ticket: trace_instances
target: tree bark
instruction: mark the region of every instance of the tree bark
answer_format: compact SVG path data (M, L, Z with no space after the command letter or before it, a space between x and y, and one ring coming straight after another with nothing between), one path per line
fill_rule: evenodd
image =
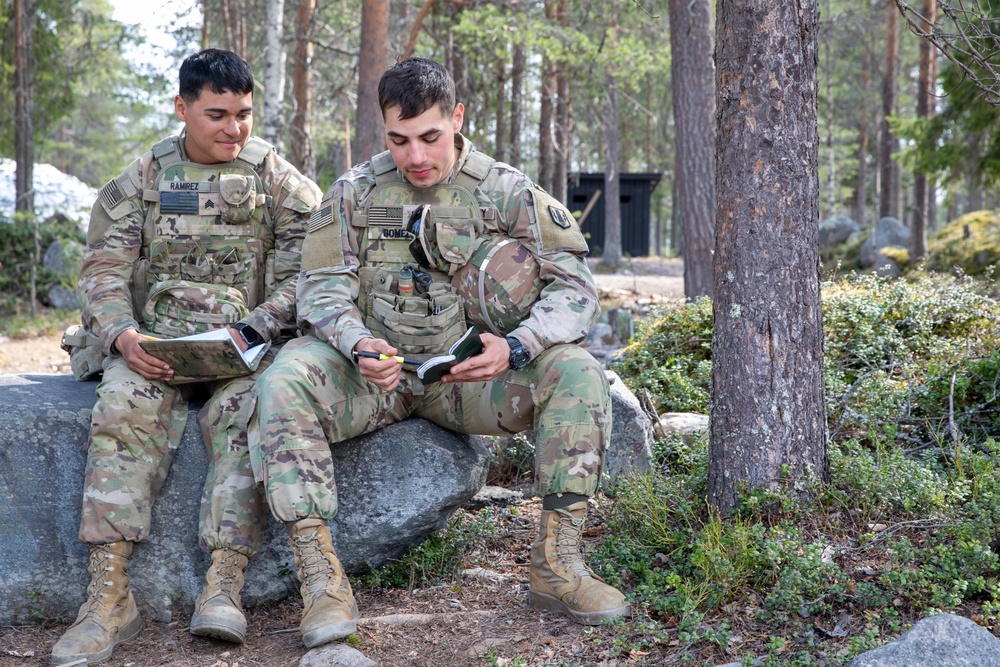
M552 195L560 202L567 204L568 175L571 158L571 105L569 79L569 63L565 60L560 60L556 65L556 96L554 134L554 161ZM561 28L565 30L569 28L569 13L568 0L557 0L556 10L556 18Z
M270 0L266 5L266 43L267 43L264 92L264 123L263 138L274 146L280 154L284 154L283 137L284 125L282 111L284 97L285 81L286 54L283 42L283 30L284 0Z
M234 52L242 58L246 59L246 15L243 0L222 0L221 4L227 49Z
M34 214L33 167L34 163L33 114L34 57L33 52L33 20L34 14L32 0L14 0L15 60L14 92L15 104L15 213L22 212Z
M605 148L604 201L605 220L604 245L601 263L611 269L617 269L622 263L622 242L619 168L620 139L618 124L619 111L617 83L611 70L605 72L605 98L606 104L604 126Z
M360 160L364 160L385 150L384 124L378 101L378 84L386 65L389 37L388 29L390 0L363 0L360 42L360 52L357 109L354 139L352 143L352 152Z
M867 122L863 113L860 120L858 158L858 170L855 189L854 216L856 222L862 227L866 225L867 219L867 167L869 136Z
M819 282L818 224L819 216L817 97L817 0L801 0L796 4L757 0L719 0L717 15L717 110L718 207L716 233L711 428L707 492L709 501L725 516L738 504L741 487L775 489L784 486L801 492L810 478L828 478L823 371L823 337Z
M506 60L498 58L496 66L496 94L495 141L494 156L497 161L506 162L507 145L508 135L506 126L508 118L507 111L507 96L506 92L507 74Z
M884 0L886 4L886 65L882 88L882 118L880 134L880 196L879 217L899 217L896 169L892 156L897 149L897 141L889 126L889 117L895 113L896 103L896 81L898 74L899 43L898 38L898 11L894 0Z
M542 60L540 113L539 120L539 165L537 182L545 191L552 192L554 179L555 147L553 129L555 110L556 81L555 64L550 56L545 55ZM545 0L545 16L552 23L555 19L555 4L557 0Z
M312 145L311 134L312 78L313 39L313 18L316 6L316 0L299 0L297 9L296 26L296 43L293 76L293 92L295 105L291 123L291 161L303 174L310 178L315 178L315 158Z
M915 263L925 259L927 251L927 231L929 226L930 198L931 193L928 187L928 179L925 173L916 172L914 176L914 216L911 235L910 262ZM931 118L935 83L932 78L933 68L931 60L933 48L929 40L921 38L919 50L919 68L916 107L917 118L926 119ZM924 25L925 29L930 30L936 22L937 0L923 0L923 15L927 21Z
M700 296L713 297L713 257L716 204L715 121L715 102L713 46L711 9L709 0L670 0L669 15L672 60L671 69L676 141L675 152L676 206L680 215L684 252L684 282L685 298L692 300Z
M516 168L521 170L523 161L522 126L521 122L523 105L523 79L526 59L524 47L521 43L514 45L511 78L510 132L510 164Z

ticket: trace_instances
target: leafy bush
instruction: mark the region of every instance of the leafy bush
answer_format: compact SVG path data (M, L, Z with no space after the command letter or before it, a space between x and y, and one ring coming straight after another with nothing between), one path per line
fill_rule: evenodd
M705 412L708 403L711 379L712 302L706 298L694 302L659 312L644 323L639 323L637 333L633 340L610 364L610 368L619 374L634 393L648 392L659 412Z
M967 275L978 276L991 272L1000 260L1000 216L997 212L984 210L966 214L948 223L928 240L928 259L925 266L928 270L946 273L951 273L957 268Z
M30 296L30 268L35 249L35 224L24 220L7 221L0 217L0 271L0 314L26 311L29 306L27 302ZM59 239L68 247L72 242L82 244L85 238L77 223L65 218L58 217L39 225L40 247L43 254L51 243ZM39 265L37 273L37 289L39 295L45 294L51 287L61 284L70 289L75 289L82 255L78 253L66 257L69 275L62 277Z

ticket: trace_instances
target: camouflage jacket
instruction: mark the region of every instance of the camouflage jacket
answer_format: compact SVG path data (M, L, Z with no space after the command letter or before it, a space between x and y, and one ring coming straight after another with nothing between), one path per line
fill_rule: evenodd
M100 195L92 210L87 237L87 247L79 279L79 289L84 301L83 325L100 339L104 354L109 354L117 337L128 329L141 329L133 298L133 272L143 248L143 229L149 204L143 200L143 190L152 187L160 170L151 150L135 160L113 181L121 190L124 200L118 207L125 206L130 212L122 216L112 216ZM265 340L277 339L281 333L294 327L295 289L302 246L310 216L317 206L322 193L317 186L271 149L258 170L269 202L270 226L274 236L273 251L280 259L275 262L274 291L241 320L258 331ZM178 139L182 159L187 159L183 153L184 135L183 131Z
M552 345L577 342L584 338L601 311L597 291L585 259L587 252L586 242L578 232L567 244L565 236L554 235L546 229L547 216L538 211L540 200L555 202L526 176L510 165L495 161L474 194L482 206L495 208L500 215L486 230L487 235L506 235L519 240L537 258L544 287L529 316L511 333L522 341L534 357ZM362 338L372 337L357 305L360 287L359 230L351 224L352 216L363 208L365 197L376 184L371 162L365 162L353 168L334 183L327 192L321 210L330 205L334 220L333 229L339 226L340 248L331 248L329 235L309 232L303 246L303 265L296 296L299 327L332 344L347 357ZM448 180L452 183L475 148L464 136L456 135L456 146L461 151L455 169Z

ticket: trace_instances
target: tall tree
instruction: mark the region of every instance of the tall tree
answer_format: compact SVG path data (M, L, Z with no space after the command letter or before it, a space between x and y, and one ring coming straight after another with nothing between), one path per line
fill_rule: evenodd
M933 195L932 190L928 188L928 176L919 170L914 176L914 216L911 231L911 263L925 258L927 250L927 231L929 227L930 199ZM929 119L933 114L934 94L935 82L932 77L934 73L933 49L929 40L921 39L920 50L916 114L919 119ZM936 10L937 0L925 0L923 9L928 29L936 22Z
M885 69L883 79L882 98L883 110L880 134L879 154L880 172L880 188L879 217L890 216L899 217L897 184L898 172L892 157L898 147L897 142L889 123L890 117L894 115L896 110L896 82L898 74L899 47L898 32L899 15L893 0L885 0L886 32L886 46Z
M555 167L555 143L554 128L556 108L557 82L556 75L556 62L554 56L545 53L542 61L541 94L539 122L539 150L538 183L542 188L550 192L553 191ZM557 0L545 0L544 5L546 20L555 23Z
M608 268L615 269L622 264L622 244L620 195L619 152L620 145L618 89L614 74L609 68L605 75L605 97L604 134L605 138L604 207L605 218L604 241L601 263Z
M767 0L719 0L717 12L717 112L718 206L716 236L710 458L707 487L709 501L726 515L737 505L740 487L773 489L785 482L801 490L810 478L827 479L828 469L823 374L823 337L819 282L818 230L819 206L817 103L817 0L784 3Z
M518 169L522 169L522 121L523 107L522 103L523 97L523 81L526 64L525 48L523 44L519 42L514 45L512 59L511 82L510 125L510 139L509 143L510 149L509 163Z
M225 44L227 49L246 59L247 55L247 26L244 0L221 0L221 5L225 38Z
M676 136L675 159L675 205L681 221L684 267L685 298L713 295L713 258L716 199L715 184L715 69L713 55L712 18L709 0L670 0L670 33L672 60L671 65Z
M360 51L356 122L354 139L352 143L352 152L359 161L385 150L384 125L378 102L378 83L385 69L388 49L389 0L363 0L360 34Z
M283 118L282 109L284 96L286 56L283 40L284 36L284 0L270 0L266 4L266 39L267 49L265 58L264 113L264 125L263 138L276 147L283 154Z
M560 58L555 65L556 95L554 126L554 157L552 195L561 202L567 203L568 175L572 158L571 124L572 110L570 91L570 67L567 58ZM570 26L570 16L568 0L556 0L555 13L557 22L564 33Z
M33 177L34 154L33 97L34 75L33 33L34 13L31 0L14 0L15 62L14 92L15 104L15 212L34 213L34 200Z
M316 7L316 0L299 0L296 17L296 44L293 68L293 90L295 105L291 123L291 161L302 173L311 178L315 176L315 158L312 145L311 126L312 102L313 89L312 82L312 63L314 47L313 38L313 19Z

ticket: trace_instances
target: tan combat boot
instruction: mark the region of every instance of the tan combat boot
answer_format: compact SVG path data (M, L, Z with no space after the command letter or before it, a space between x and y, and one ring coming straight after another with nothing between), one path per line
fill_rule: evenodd
M302 519L290 527L290 539L298 571L304 608L300 629L304 644L310 648L349 636L355 632L360 615L347 578L334 552L330 532L326 522L320 519Z
M191 621L190 632L195 635L211 637L239 644L244 642L246 634L246 619L242 611L240 593L244 583L244 572L248 562L247 557L233 550L223 548L212 551L212 563L206 574L206 583L195 605L195 612Z
M63 635L52 649L51 664L60 665L85 660L87 664L94 664L109 658L116 644L135 637L141 630L141 622L136 604L129 587L128 564L134 543L126 541L90 546L88 570L92 580L88 588L88 598L79 611L76 621Z
M596 625L607 619L630 614L630 608L621 593L594 574L582 557L580 541L588 503L583 501L569 505L566 509L542 510L539 534L532 546L530 568L529 603L536 609L565 613L577 622L586 625Z

